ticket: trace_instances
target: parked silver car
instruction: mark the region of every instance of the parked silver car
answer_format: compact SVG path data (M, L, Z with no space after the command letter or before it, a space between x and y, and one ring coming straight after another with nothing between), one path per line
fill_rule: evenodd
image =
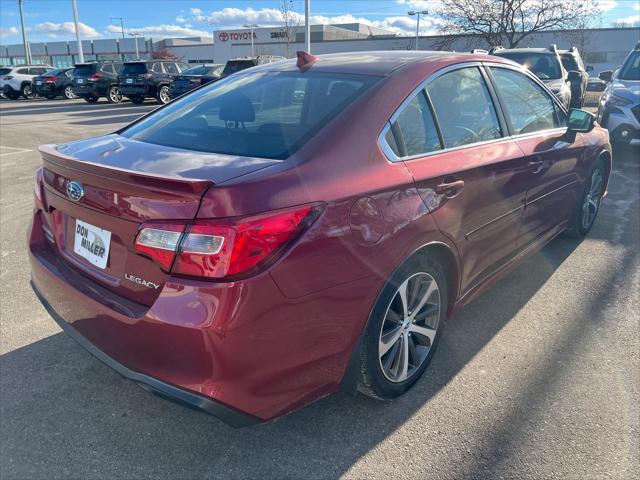
M628 55L620 68L614 72L610 71L601 72L599 78L609 83L608 84L600 99L597 120L604 127L608 129L612 143L640 145L640 41L635 48Z

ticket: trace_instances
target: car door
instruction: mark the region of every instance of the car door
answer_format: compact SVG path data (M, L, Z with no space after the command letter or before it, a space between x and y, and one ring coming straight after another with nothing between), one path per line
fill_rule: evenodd
M505 66L491 66L489 70L514 139L521 149L530 168L527 180L529 187L527 192L522 232L518 241L519 247L524 247L536 239L561 227L567 221L577 202L579 185L579 177L578 172L581 167L583 146L580 136L566 134L566 115L552 94L548 93L537 81L525 73Z
M461 288L463 295L508 260L516 249L518 232L521 225L526 191L524 182L527 166L516 143L507 135L501 113L496 107L490 87L480 66L476 64L446 71L429 80L413 97L407 100L391 119L389 131L385 135L391 154L396 151L414 178L417 187L440 230L456 244L462 265Z

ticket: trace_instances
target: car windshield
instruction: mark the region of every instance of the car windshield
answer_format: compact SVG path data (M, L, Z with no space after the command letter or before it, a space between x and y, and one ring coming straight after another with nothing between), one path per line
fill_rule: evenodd
M125 63L120 72L120 74L124 75L139 74L143 74L147 72L146 64L142 63Z
M255 66L257 64L252 60L236 60L232 61L227 62L222 74L226 76L239 71Z
M242 156L283 159L289 156L306 142L334 117L351 103L376 81L376 77L369 76L290 72L278 73L263 72L233 76L204 88L175 102L125 129L119 134L134 140L183 149Z
M543 80L552 79L558 79L562 77L562 74L559 63L553 54L530 52L499 52L497 55L507 58L527 67L530 70L539 78Z
M618 78L622 80L640 80L640 51L634 51L627 59L621 68Z
M84 76L93 74L94 70L94 65L79 65L74 68L73 72L73 76Z
M196 76L200 75L204 75L208 74L216 68L216 67L199 66L197 67L193 67L183 71L182 74L185 75L192 75Z

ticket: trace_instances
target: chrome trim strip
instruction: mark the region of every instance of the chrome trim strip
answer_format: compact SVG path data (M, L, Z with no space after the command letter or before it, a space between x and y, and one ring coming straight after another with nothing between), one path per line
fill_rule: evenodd
M476 228L465 234L465 239L469 240L475 234L486 227L487 227L525 208L525 204L520 206L499 216Z
M535 198L531 201L526 201L525 203L525 207L531 205L540 200L544 198L561 190L569 187L579 182L576 180L574 180L572 181L546 193Z

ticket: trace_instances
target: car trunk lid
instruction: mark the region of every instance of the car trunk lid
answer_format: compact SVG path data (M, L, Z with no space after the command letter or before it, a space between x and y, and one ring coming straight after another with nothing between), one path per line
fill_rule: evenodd
M167 272L149 258L134 250L135 239L142 224L169 221L187 222L196 217L203 194L216 183L268 166L269 161L247 159L168 148L127 139L115 134L56 147L52 145L42 145L45 221L52 234L55 252L91 279L121 295L143 304L151 305L159 293L168 277ZM70 183L83 190L84 195L76 195ZM101 248L105 249L102 256L98 255Z

